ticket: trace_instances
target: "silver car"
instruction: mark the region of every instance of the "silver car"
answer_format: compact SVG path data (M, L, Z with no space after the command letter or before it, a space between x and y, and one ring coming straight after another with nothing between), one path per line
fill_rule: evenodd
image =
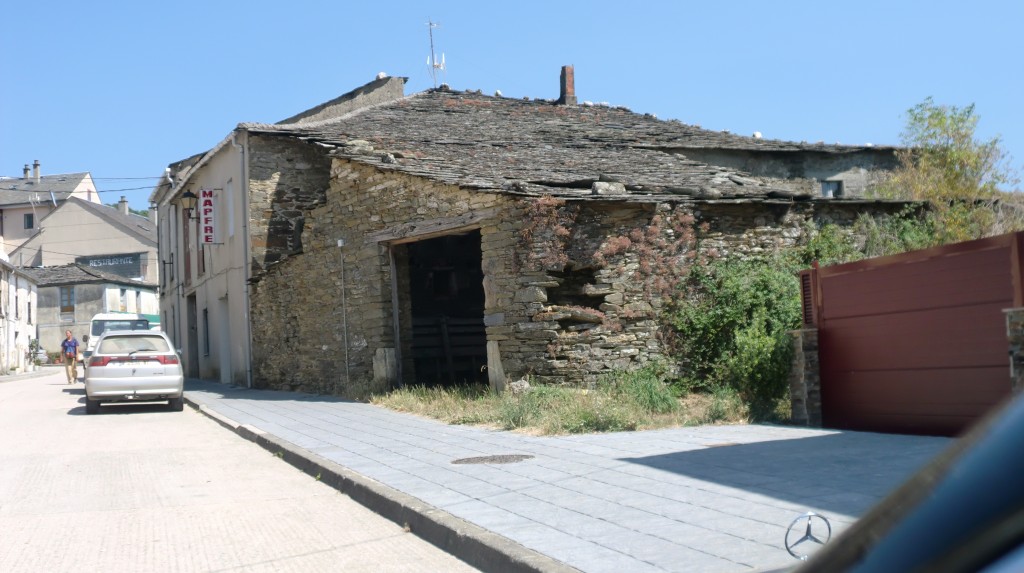
M97 340L94 352L89 359L85 376L86 406L87 415L98 413L100 404L106 402L134 402L167 401L171 411L183 411L183 375L180 358L168 336L162 332L147 330L131 331L108 331Z

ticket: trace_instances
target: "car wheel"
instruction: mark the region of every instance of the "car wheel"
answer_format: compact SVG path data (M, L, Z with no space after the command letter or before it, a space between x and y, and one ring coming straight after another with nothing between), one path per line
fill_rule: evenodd
M169 401L168 406L171 411L181 412L184 408L184 401L182 396L177 398L171 398Z
M100 402L97 400L93 400L86 397L86 414L99 414Z

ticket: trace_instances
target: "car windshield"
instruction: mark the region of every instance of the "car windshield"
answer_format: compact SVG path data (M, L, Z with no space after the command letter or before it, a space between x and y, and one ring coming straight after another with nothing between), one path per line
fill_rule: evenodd
M137 352L170 352L170 347L165 339L158 335L133 335L131 336L109 336L101 340L97 353L100 354L125 354Z
M106 331L115 330L149 330L149 320L141 319L124 319L122 320L93 320L92 323L91 333L94 337L100 335Z

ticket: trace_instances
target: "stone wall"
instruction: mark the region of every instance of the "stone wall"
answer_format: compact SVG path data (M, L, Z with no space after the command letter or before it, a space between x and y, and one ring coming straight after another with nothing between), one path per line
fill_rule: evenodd
M663 356L656 318L666 278L678 281L695 255L754 256L797 244L810 221L851 222L868 204L707 202L653 203L589 200L554 203L548 216L532 208L534 199L463 189L338 158L330 169L330 186L323 199L304 195L309 211L268 203L268 216L293 212L297 238L264 255L264 261L276 260L252 286L253 364L256 385L358 397L401 383L419 383L411 358L411 310L406 242L478 228L481 243L488 367L493 387L527 375L545 384L590 386L608 372L639 367ZM262 193L268 201L271 187L287 187L266 168L264 180L276 182ZM700 250L689 237L701 235ZM295 156L302 149L285 149Z
M334 119L358 109L403 97L406 78L396 77L384 77L369 83L338 98L322 104L279 122L283 124L305 124Z
M517 226L513 201L501 195L471 192L405 175L382 172L364 165L337 159L332 169L326 203L311 210L301 235L302 256L291 257L272 267L252 290L254 363L254 378L260 387L296 389L355 397L386 389L397 381L386 379L391 369L382 363L396 355L391 279L392 251L397 268L403 261L403 249L368 236L374 233L400 234L407 222L437 220L483 213L500 206L510 221L485 220L475 223L481 234L488 315L514 321L514 312L502 313L496 309L506 308L516 287L512 283L512 244ZM399 313L403 307L400 293ZM408 314L401 323L408 324Z
M249 230L251 239L252 275L257 280L268 266L302 251L301 236L308 211L325 201L330 171L330 161L321 147L293 138L267 135L249 134Z
M553 218L535 212L524 221L527 227L535 226L529 242L520 241L518 288L515 294L517 323L499 332L509 338L502 343L503 366L507 375L514 378L529 374L541 383L590 387L603 375L616 370L632 369L662 356L654 314L657 301L650 298L646 282L636 277L640 271L643 247L649 239L662 238L668 231L667 224L651 225L655 217L667 218L674 211L670 206L638 203L584 202L560 207L562 216Z
M821 427L822 423L821 390L818 337L818 329L805 329L791 332L793 336L794 351L790 373L791 423L804 426Z
M821 181L842 181L844 197L865 197L897 167L899 163L895 151L890 148L879 148L839 153L805 151L800 153L776 151L772 152L730 149L687 149L680 152L688 158L712 165L730 167L770 183L774 187L816 197L821 195Z

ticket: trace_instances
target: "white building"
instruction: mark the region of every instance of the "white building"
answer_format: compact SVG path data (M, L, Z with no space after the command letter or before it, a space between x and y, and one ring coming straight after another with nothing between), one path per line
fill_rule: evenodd
M10 251L11 262L22 267L49 267L77 263L132 279L155 283L159 273L156 225L151 219L130 213L127 200L123 197L116 207L86 201L76 197L69 197L39 221L37 232Z
M37 321L37 287L34 279L5 260L0 260L0 373L24 372L31 361L29 354L32 343L37 337L36 329Z
M100 203L100 198L89 172L57 175L41 175L40 164L37 159L30 170L30 165L25 164L22 178L0 177L0 236L3 240L4 252L10 253L38 231L40 220L69 198L74 197L92 203ZM12 262L20 264L17 260L12 258Z

